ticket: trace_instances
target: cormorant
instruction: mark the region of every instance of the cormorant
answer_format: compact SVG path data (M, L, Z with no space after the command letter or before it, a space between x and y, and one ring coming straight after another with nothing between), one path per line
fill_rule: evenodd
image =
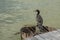
M42 27L43 22L43 18L41 16L40 14L39 16L40 12L39 10L36 10L37 13L36 18L37 24L40 24Z
M43 25L43 18L41 16L40 14L39 16L40 12L37 8L36 12L37 12L36 16L37 26L40 30L40 31L44 32L45 31L50 31L45 27Z

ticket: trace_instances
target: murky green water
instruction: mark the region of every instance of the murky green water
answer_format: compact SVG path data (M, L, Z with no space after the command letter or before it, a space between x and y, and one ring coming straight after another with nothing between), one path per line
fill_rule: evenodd
M19 31L21 26L26 24L30 25L28 24L32 25L36 24L35 15L36 15L34 11L35 9L39 9L41 12L41 16L43 17L44 21L44 25L46 25L52 27L60 28L60 0L0 0L0 40L19 40L19 36L17 34L16 36L14 35L13 34L18 31Z

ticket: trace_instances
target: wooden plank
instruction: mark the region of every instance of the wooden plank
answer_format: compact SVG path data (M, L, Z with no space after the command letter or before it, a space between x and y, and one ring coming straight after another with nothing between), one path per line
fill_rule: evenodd
M40 34L35 36L36 37L40 40L60 40L60 28L59 30L50 32L44 34Z
M39 40L46 40L42 38L38 35L34 36Z

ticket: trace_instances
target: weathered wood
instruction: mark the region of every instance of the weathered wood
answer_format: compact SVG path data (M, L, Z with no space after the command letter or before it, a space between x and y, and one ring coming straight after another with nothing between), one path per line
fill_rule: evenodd
M58 29L58 30L46 33L37 35L35 37L39 40L60 40L60 29Z

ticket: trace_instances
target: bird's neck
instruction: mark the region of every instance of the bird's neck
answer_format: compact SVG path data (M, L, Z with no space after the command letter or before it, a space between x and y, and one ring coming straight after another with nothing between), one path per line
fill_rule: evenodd
M39 13L38 11L37 15L41 14Z

